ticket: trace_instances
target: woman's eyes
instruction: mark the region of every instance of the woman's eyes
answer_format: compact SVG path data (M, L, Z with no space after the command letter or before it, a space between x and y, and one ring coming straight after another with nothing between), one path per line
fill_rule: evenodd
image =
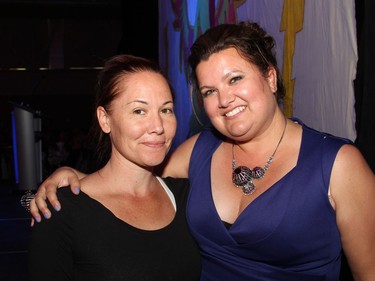
M173 108L164 108L160 110L161 113L168 114L173 114L174 112ZM137 109L133 110L133 113L137 115L144 115L146 114L146 110L142 109Z
M162 113L169 114L173 114L174 113L173 108L165 108L161 110Z
M242 80L243 76L236 76L230 79L230 84L236 83L238 81Z
M239 81L243 79L243 76L234 76L236 77L232 77L229 81L229 85L234 84ZM211 89L206 91L205 91L201 93L203 97L203 98L207 97L211 95L218 90L214 89Z
M141 109L136 109L132 112L135 114L139 114L140 115L145 114L145 110Z
M214 92L216 91L214 90L208 90L204 92L202 92L202 94L203 98L207 97L213 93Z

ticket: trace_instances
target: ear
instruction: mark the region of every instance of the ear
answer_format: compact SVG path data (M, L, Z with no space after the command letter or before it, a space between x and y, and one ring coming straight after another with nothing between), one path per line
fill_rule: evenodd
M98 108L97 106L96 112L98 121L101 128L104 133L110 133L111 129L110 126L109 117L105 109L101 106L99 106Z
M271 67L270 67L268 71L268 75L267 79L269 86L273 93L276 93L277 89L277 74L275 68Z

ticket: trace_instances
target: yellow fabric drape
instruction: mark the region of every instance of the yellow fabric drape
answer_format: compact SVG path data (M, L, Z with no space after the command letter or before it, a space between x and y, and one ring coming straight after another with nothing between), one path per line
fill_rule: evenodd
M286 90L286 94L284 98L284 112L287 117L293 117L293 103L294 79L292 79L292 74L293 58L295 46L295 37L296 33L303 29L304 5L304 0L284 0L283 11L281 23L280 27L280 31L284 31L284 49L283 58L282 77Z

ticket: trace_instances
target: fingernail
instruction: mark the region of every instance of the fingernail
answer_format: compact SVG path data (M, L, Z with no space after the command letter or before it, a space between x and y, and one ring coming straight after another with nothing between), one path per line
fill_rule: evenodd
M39 223L41 221L41 217L40 216L36 216L38 217L35 217L35 220Z
M78 195L80 191L78 187L76 187L74 188L74 192L77 196Z
M43 214L46 219L49 219L50 218L50 214L49 213L45 213Z
M56 211L60 211L60 206L59 205L55 205L54 208Z

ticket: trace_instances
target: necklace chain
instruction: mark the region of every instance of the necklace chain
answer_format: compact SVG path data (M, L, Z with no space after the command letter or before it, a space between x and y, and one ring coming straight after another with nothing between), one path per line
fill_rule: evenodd
M232 180L233 184L237 187L241 187L243 194L248 195L254 193L256 187L254 183L253 184L253 179L260 179L264 177L272 162L278 148L284 136L286 129L287 123L287 119L285 119L285 124L283 132L279 141L274 151L267 161L264 167L255 166L252 170L246 166L241 166L237 167L235 157L235 143L232 144Z

